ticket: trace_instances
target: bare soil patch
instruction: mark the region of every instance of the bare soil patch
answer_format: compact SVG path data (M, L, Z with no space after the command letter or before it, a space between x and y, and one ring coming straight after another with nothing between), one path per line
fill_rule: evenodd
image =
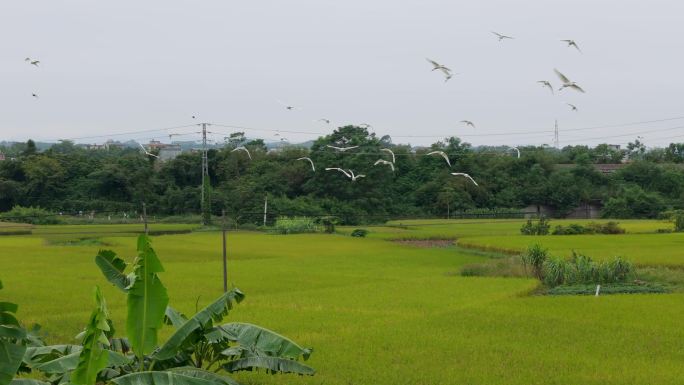
M453 239L427 239L423 240L415 239L399 239L393 241L400 244L406 245L423 248L444 248L454 246L457 242Z

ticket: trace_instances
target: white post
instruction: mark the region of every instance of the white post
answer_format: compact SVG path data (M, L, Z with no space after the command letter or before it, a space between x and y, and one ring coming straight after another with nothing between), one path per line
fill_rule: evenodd
M601 285L599 285L601 284L597 285L595 295L597 297L599 296L600 292Z

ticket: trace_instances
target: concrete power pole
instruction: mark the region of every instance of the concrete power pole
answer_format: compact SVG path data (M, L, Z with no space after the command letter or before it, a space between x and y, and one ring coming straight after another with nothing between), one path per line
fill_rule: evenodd
M202 129L202 175L201 196L201 200L202 220L204 225L207 225L208 219L205 217L207 208L206 204L207 192L205 191L206 187L206 183L208 180L208 168L207 145L207 123L201 123Z
M554 145L558 150L559 148L559 132L557 119L555 120L554 139Z
M267 217L268 199L268 194L267 196L266 194L264 203L263 220L263 226L266 227L267 221Z

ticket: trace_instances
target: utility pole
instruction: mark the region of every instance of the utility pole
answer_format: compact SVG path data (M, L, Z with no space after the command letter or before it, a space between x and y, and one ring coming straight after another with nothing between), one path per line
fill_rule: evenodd
M556 118L555 122L554 139L554 144L557 149L559 149L559 135L558 122Z
M227 254L226 239L227 235L226 232L225 209L222 209L222 243L223 255L222 253L223 259L223 285L224 293L227 292Z
M265 198L263 216L263 226L266 227L267 221L267 217L268 199L268 195L266 195Z
M207 215L209 211L206 199L209 191L205 191L206 189L206 185L208 181L208 168L207 145L207 123L201 123L202 129L202 174L201 197L202 223L207 226L211 214Z

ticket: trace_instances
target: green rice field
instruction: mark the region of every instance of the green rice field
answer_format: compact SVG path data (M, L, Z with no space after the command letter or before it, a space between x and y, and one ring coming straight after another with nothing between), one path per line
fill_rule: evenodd
M684 293L592 296L534 296L537 280L519 278L463 277L457 273L464 264L487 261L487 256L455 247L420 247L393 239L453 239L461 246L517 251L537 241L560 256L575 250L599 259L620 255L640 265L684 265L684 234L655 234L656 229L672 227L672 223L657 221L620 221L627 234L528 237L518 234L524 220L433 220L397 221L371 228L367 239L347 236L356 227L340 228L337 234L273 235L257 232L238 231L228 233L229 281L248 295L230 314L227 319L252 322L278 331L315 350L308 363L318 370L314 377L243 372L235 378L246 384L569 384L681 384L684 377ZM42 323L49 342L71 342L85 324L92 308L92 287L101 285L116 326L123 331L125 297L106 282L92 260L100 248L111 248L130 262L135 254L135 233L141 230L139 225L71 226L34 226L31 235L0 235L0 277L4 285L0 298L20 304L18 316L25 324ZM167 270L160 275L170 294L170 305L190 314L222 293L221 235L218 231L155 235L152 242ZM190 231L188 225L151 225L151 231ZM584 222L580 221L553 221L551 225Z

